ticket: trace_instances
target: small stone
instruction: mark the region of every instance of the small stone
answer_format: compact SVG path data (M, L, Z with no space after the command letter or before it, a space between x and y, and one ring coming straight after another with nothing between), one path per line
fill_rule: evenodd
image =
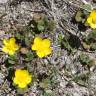
M8 0L0 0L0 3L7 3Z
M21 48L20 52L23 54L27 54L28 53L28 49L26 48Z
M1 30L0 31L0 37L5 35L5 31Z
M83 46L86 50L90 49L90 45L85 44L87 43L82 42Z
M4 77L5 77L1 72L0 75L0 83L1 85L4 81Z
M46 90L46 93L52 93L52 91L50 90Z
M40 20L41 19L41 15L37 13L34 13L33 15L33 19L36 21Z

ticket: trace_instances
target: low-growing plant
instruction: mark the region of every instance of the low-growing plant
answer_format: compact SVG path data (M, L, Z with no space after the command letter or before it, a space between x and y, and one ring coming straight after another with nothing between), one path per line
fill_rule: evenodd
M73 79L73 81L74 81L78 84L85 87L88 87L88 80L90 76L90 73L88 72L84 73L81 73L77 75L76 73L76 75Z
M87 36L83 38L83 42L82 43L84 48L90 51L95 51L96 49L96 31L95 31L91 33Z
M88 55L84 54L81 54L79 57L79 59L81 63L81 64L85 65L89 64L90 60Z
M83 25L85 23L86 19L92 10L92 8L90 4L84 4L83 6L82 4L80 11L79 9L75 15L75 18L76 22L81 22Z
M32 60L34 59L32 58L36 57L34 55L36 54L34 54L30 51L25 55L24 60L24 61L28 62Z
M47 32L54 31L56 25L54 20L48 18L46 15L42 14L38 15L40 14L36 15L36 13L34 17L33 15L34 18L33 19L29 24L31 31L32 29L34 33L37 34L43 32Z
M81 64L88 67L89 68L95 65L96 65L96 63L95 59L91 59L87 54L83 54L83 53L79 56L79 60Z
M52 93L46 92L42 95L40 96L56 96Z
M60 42L61 42L61 48L63 48L67 50L69 54L74 54L78 48L79 48L81 43L78 37L72 34L66 34L68 35L65 34L64 38L62 38Z
M85 32L89 25L91 28L92 28L88 22L89 21L88 18L89 18L92 11L93 11L91 5L89 4L85 4L83 5L82 5L80 9L76 12L75 16L74 16L72 21L74 22L72 23L76 23L78 25L78 29L83 32ZM91 22L90 21L90 23L91 23Z

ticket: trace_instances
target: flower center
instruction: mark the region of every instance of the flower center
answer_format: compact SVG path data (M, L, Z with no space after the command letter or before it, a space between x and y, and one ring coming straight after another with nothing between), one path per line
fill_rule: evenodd
M12 45L8 45L7 48L9 50L14 50L14 46Z

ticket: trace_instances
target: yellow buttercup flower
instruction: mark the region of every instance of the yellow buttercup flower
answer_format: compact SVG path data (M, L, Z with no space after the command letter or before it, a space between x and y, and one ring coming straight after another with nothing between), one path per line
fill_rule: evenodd
M88 18L87 17L87 22L86 22L91 28L96 29L96 10L93 10L90 14Z
M16 51L20 48L19 47L16 43L16 41L14 37L13 37L9 39L4 39L3 41L4 45L2 49L2 51L9 54L10 55L14 55L15 51Z
M43 39L39 37L36 37L34 40L34 44L32 46L32 50L35 50L37 54L40 58L44 57L50 54L51 54L52 50L50 46L50 41L47 37L47 39Z
M32 77L27 70L16 69L15 73L15 77L13 79L13 83L15 84L20 88L24 88L32 81Z

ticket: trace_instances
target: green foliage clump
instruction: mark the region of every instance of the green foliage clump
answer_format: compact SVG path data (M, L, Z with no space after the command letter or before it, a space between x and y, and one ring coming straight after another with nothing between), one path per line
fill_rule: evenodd
M50 93L46 92L41 96L56 96L52 93Z
M90 60L89 56L85 54L81 54L79 57L79 59L82 65L83 64L84 65L89 64Z
M76 22L81 22L83 25L84 23L85 22L88 15L91 11L92 9L90 5L88 4L83 4L85 5L81 6L81 9L77 11L76 16L75 14L75 18Z
M86 73L81 73L77 75L73 78L73 82L74 81L81 86L88 87L88 80L90 76L90 73L88 72L84 72Z
M54 20L48 18L46 15L42 14L34 14L36 15L32 17L35 17L33 19L29 24L30 28L32 29L35 34L37 34L43 32L50 32L54 31L54 30L56 26L55 22L54 21Z
M78 37L72 34L68 34L70 33L66 34L64 35L66 36L62 37L60 35L59 39L61 46L61 48L63 48L67 50L69 54L74 54L76 51L80 46L80 41Z
M85 49L87 49L91 51L95 51L96 49L96 31L93 32L88 35L89 36L84 37L83 41L83 45ZM85 45L87 46L84 46Z
M96 63L95 59L91 59L87 54L83 54L83 53L79 56L79 60L81 64L87 66L89 68L95 65Z

